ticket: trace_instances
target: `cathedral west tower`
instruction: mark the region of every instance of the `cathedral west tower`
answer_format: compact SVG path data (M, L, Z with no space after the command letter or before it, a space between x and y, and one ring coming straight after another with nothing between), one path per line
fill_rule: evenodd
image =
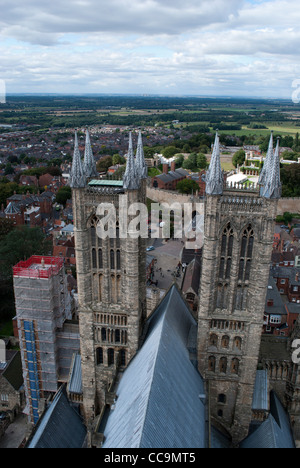
M93 421L107 403L108 390L113 383L119 369L125 368L138 349L142 326L146 313L146 239L129 236L128 228L130 221L125 226L120 215L122 209L135 203L144 203L146 199L146 184L147 170L144 159L141 134L139 135L137 155L134 157L131 133L129 139L129 147L126 170L123 180L104 180L98 178L89 137L87 133L84 161L82 163L76 134L71 180L74 219L80 328L83 398L84 415L86 422ZM104 214L108 204L114 208L113 224L115 236L101 236L100 213Z
M217 134L210 166L206 176L205 231L198 324L198 359L199 371L206 380L208 388L212 421L227 431L237 443L247 436L252 414L251 410L260 346L274 232L274 221L276 217L278 200L281 195L281 189L279 169L279 142L274 153L272 136L264 168L259 182L260 186L235 184L230 186L224 181L220 163L219 138Z

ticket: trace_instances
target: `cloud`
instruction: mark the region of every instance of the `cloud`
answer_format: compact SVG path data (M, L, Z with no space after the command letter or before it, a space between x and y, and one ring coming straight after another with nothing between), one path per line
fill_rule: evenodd
M292 80L300 78L299 49L300 33L298 29L300 10L296 1L274 0L251 1L229 0L130 0L100 0L72 0L44 2L29 0L22 2L2 0L0 22L0 29L3 40L0 45L0 79L6 79L8 92L95 92L205 94L289 96Z
M183 3L178 0L133 0L129 2L125 0L100 0L67 0L63 2L56 0L41 3L37 0L27 0L23 2L9 2L5 0L1 12L0 27L4 35L40 44L45 44L44 35L63 33L78 33L107 32L119 34L142 34L151 36L164 33L174 35L191 31L215 23L225 23L231 17L235 15L240 2L236 0L209 0L187 0Z

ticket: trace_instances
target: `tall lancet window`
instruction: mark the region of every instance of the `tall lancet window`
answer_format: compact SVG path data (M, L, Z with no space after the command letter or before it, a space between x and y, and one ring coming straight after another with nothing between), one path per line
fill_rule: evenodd
M254 232L252 226L249 224L242 234L240 256L239 260L238 281L238 285L236 295L236 301L235 308L239 310L245 310L247 307L248 285L249 284L252 262L253 257L254 237Z
M228 300L228 287L229 285L231 272L234 237L233 230L229 222L228 225L224 228L221 241L221 255L219 267L218 277L219 283L218 287L217 306L219 308L226 309Z

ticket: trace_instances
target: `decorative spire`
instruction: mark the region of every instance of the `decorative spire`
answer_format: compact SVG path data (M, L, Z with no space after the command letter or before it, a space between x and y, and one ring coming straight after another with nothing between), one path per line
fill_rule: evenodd
M263 185L265 184L267 176L270 170L270 166L272 163L274 155L273 140L273 131L272 131L269 143L268 151L265 160L262 170L259 177L258 185L264 186Z
M221 167L220 156L220 150L219 137L217 132L216 134L215 141L211 160L210 165L206 174L205 180L206 182L206 195L221 195L223 192L224 179L223 174Z
M139 189L139 184L140 180L138 175L137 172L134 155L132 139L132 134L130 131L129 138L129 145L127 161L126 169L125 173L123 177L123 185L124 189L131 190L135 190Z
M84 173L87 178L96 177L98 177L98 174L93 154L90 139L89 132L87 129L86 134L86 139L85 150L83 167Z
M84 174L82 164L81 157L79 149L77 132L75 130L75 143L73 160L70 178L70 184L71 188L82 188L86 186L86 178Z
M282 186L280 180L280 166L279 143L279 137L277 140L277 145L273 157L270 161L264 187L262 188L261 195L265 198L273 199L277 199L281 198L281 192Z
M144 154L142 138L141 130L139 133L137 149L136 156L136 163L138 176L142 179L147 179L148 175L148 169L145 161Z

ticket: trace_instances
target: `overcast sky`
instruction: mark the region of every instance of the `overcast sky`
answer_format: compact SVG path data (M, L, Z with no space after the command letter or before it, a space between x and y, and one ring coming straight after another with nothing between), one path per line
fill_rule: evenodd
M292 83L300 78L300 0L78 0L1 0L0 11L0 80L5 80L7 92L109 93L118 93L233 96L274 97L292 98Z

